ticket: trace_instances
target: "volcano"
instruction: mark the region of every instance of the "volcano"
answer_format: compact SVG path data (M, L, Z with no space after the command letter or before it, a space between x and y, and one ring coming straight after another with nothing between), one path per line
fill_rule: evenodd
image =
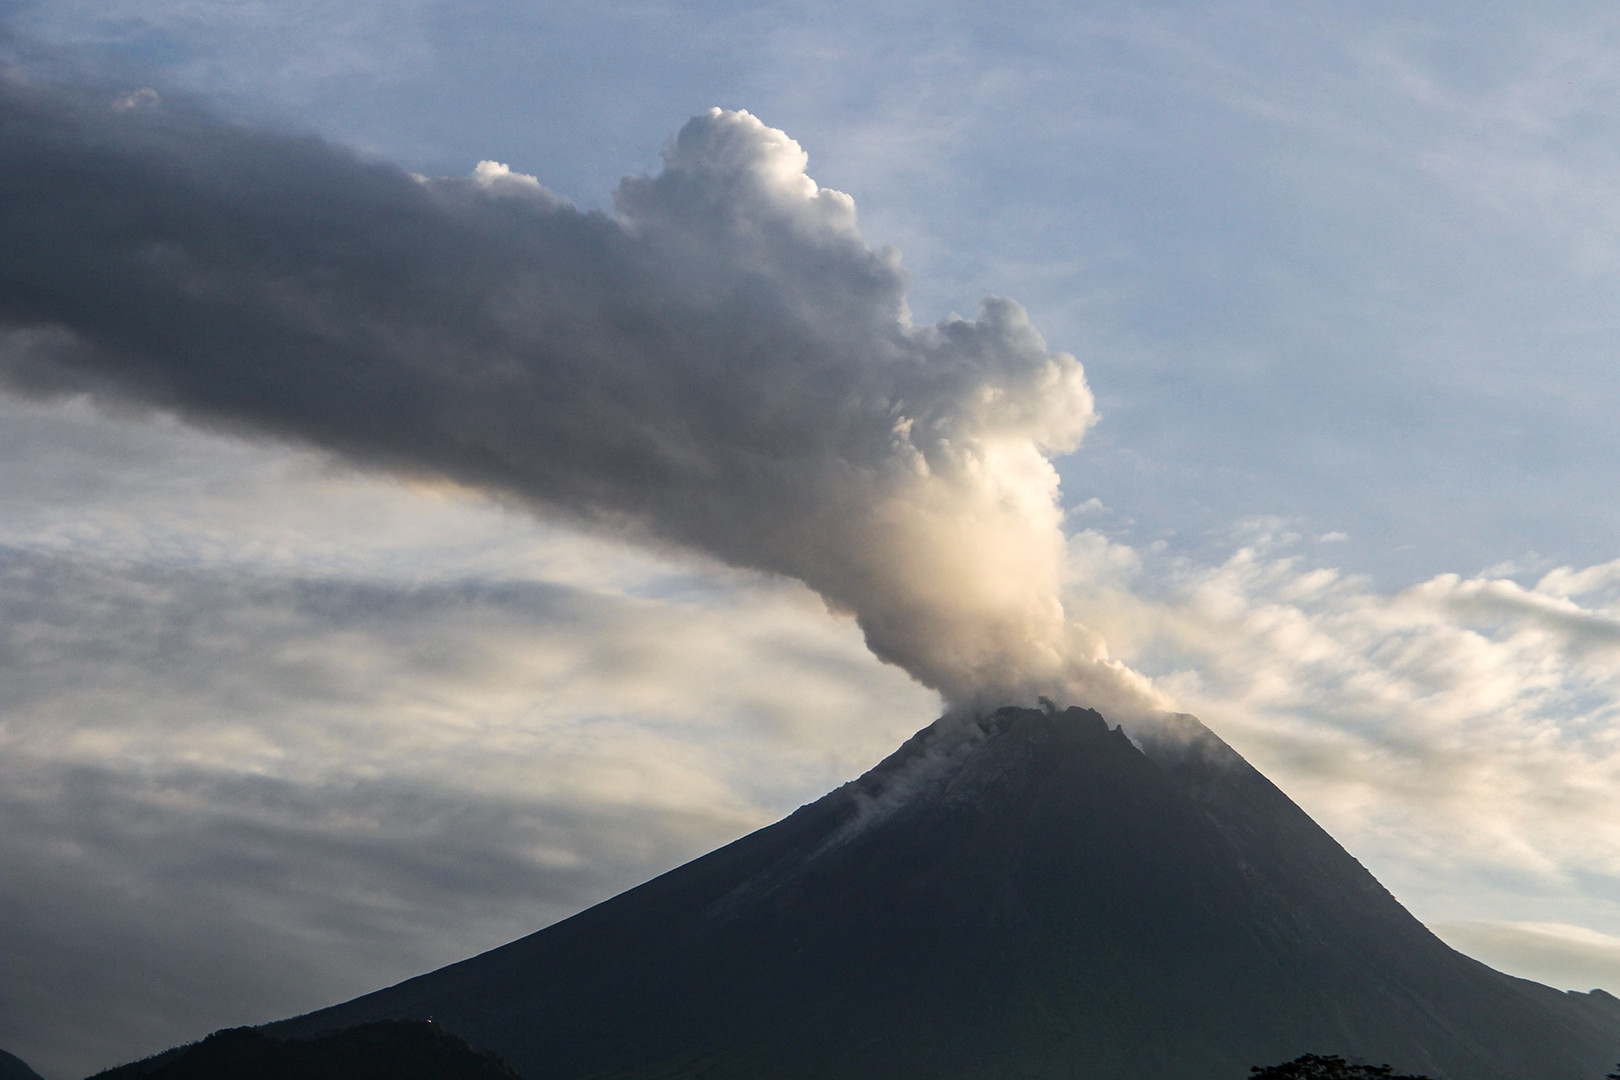
M275 1034L296 1036L386 1018L426 1018L505 1058L530 1080L653 1080L657 1078L863 1080L1019 1078L1243 1080L1250 1068L1312 1053L1345 1055L1456 1080L1597 1080L1620 1055L1620 1001L1604 992L1566 993L1494 971L1444 945L1284 794L1193 717L1168 715L1127 734L1092 710L1005 708L980 721L936 721L865 775L776 823L562 922L501 948L329 1009L271 1026Z

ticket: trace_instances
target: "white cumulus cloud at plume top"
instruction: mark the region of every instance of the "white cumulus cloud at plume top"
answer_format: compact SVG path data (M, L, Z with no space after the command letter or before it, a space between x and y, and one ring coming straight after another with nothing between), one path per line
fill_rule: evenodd
M583 213L509 165L486 160L466 179L422 179L319 140L231 124L183 100L124 110L115 96L13 82L5 84L0 196L11 211L0 262L1 377L15 390L133 400L210 425L311 443L355 462L408 475L437 476L599 527L804 581L835 610L853 613L872 651L964 708L1047 695L1121 701L1138 683L1062 610L1065 544L1053 456L1073 450L1097 417L1080 362L1048 347L1015 301L990 297L974 318L913 325L898 253L864 244L851 197L816 185L799 144L745 112L710 111L689 121L666 148L660 173L625 179L614 193L615 214Z

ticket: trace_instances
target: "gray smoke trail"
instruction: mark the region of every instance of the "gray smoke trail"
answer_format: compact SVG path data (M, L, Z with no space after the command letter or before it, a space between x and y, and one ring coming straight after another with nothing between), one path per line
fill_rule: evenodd
M1014 301L987 299L977 319L912 325L898 255L864 245L850 197L815 185L798 144L744 112L710 111L682 127L656 176L625 179L614 193L617 214L582 213L531 178L486 161L467 179L426 180L314 139L252 129L146 92L118 95L32 86L14 77L0 85L0 378L14 390L137 400L209 424L306 441L372 467L446 477L582 520L801 580L858 622L871 649L965 709L1111 681L1117 673L1088 634L1066 621L1060 597L1065 547L1051 456L1074 449L1095 416L1078 361L1048 348Z

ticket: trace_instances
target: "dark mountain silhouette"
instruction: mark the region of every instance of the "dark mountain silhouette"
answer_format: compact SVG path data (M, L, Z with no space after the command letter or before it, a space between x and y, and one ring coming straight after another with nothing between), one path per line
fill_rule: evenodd
M146 1061L98 1074L98 1080L117 1080L122 1076L144 1076L152 1080L522 1080L509 1066L490 1053L473 1051L463 1039L427 1021L387 1019L299 1040L279 1039L252 1027L221 1030L198 1042Z
M40 1076L21 1059L0 1049L0 1080L43 1080Z
M1093 711L1006 709L979 723L938 721L866 775L773 825L538 933L480 956L272 1029L290 1036L387 1017L426 1017L501 1055L531 1080L701 1078L708 1080L872 1080L1017 1078L1243 1080L1251 1067L1311 1053L1346 1055L1453 1080L1596 1080L1620 1054L1620 1001L1604 993L1568 994L1496 972L1442 944L1289 799L1193 718L1168 716L1132 740Z

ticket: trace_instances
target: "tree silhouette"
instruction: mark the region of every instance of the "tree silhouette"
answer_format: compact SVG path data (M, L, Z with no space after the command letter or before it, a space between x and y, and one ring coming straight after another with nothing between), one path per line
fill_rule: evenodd
M1251 1068L1250 1080L1429 1080L1427 1076L1394 1073L1390 1065L1352 1064L1341 1057L1307 1054L1291 1061L1267 1067L1255 1066ZM1620 1077L1612 1077L1608 1080L1620 1080Z

